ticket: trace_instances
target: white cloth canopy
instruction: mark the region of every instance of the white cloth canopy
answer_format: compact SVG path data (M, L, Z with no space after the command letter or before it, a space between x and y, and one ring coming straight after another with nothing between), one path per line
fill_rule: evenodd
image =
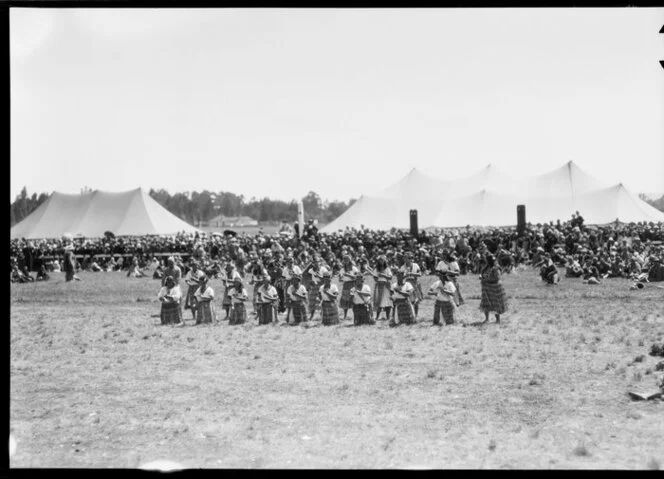
M531 223L545 223L558 220L564 221L569 219L574 212L579 211L587 224L604 224L618 220L623 222L664 221L664 214L651 206L626 189L622 184L611 186L605 184L590 175L570 161L555 170L531 177L518 177L491 165L468 177L456 180L444 180L430 177L413 168L407 175L375 196L363 196L341 216L323 228L323 233L348 228L358 228L362 225L371 229L409 228L410 223L409 210L418 209L418 224L419 228L477 226L516 226L516 207L520 204L526 205L526 220Z
M171 213L159 204L142 189L138 189L116 193L98 191L81 194L66 194L55 192L31 214L13 227L10 231L10 238L58 238L67 233L88 237L101 237L108 230L117 236L160 235L170 235L182 232L197 232L198 230Z

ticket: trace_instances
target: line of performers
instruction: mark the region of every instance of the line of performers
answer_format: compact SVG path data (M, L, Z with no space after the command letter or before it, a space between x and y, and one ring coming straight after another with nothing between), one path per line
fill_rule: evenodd
M350 310L354 325L375 324L382 313L391 326L414 324L418 316L420 302L425 298L420 282L421 273L418 265L409 258L393 273L384 257L378 257L375 268L367 267L363 274L348 257L343 257L341 269L335 274L316 257L302 269L289 260L277 283L273 284L272 278L266 269L254 272L248 284L254 286L251 301L244 279L233 266L227 267L221 277L224 288L222 303L226 319L231 325L244 324L248 318L247 302L251 304L259 325L278 322L279 308L283 300L287 323L296 324L312 320L319 307L322 325L333 325L347 319ZM193 262L184 279L189 289L184 297L180 288L178 274L164 276L158 297L161 302L161 320L163 324L184 325L182 309L190 309L196 324L217 322L214 300L215 294L207 275ZM438 278L430 287L426 296L435 299L433 325L454 324L457 308L464 303L457 280L458 272L441 264L436 270ZM364 281L369 274L374 280L374 289ZM337 276L342 290L332 282L333 276ZM279 295L278 288L283 288L283 295Z

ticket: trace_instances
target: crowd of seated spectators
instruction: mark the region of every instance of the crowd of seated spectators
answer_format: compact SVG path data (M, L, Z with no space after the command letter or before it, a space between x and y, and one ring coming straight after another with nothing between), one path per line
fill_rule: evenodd
M375 259L382 255L393 265L400 265L406 252L410 252L425 274L432 273L441 258L452 252L463 274L479 274L486 252L492 253L505 273L524 264L548 269L547 277L552 277L551 265L564 271L564 276L582 278L633 277L645 274L652 281L664 281L664 223L615 223L598 226L585 225L582 216L577 214L567 221L544 224L527 224L524 233L519 235L515 227L469 227L455 229L422 231L416 238L403 229L377 230L348 228L334 233L321 233L311 221L305 227L301 238L291 231L274 234L198 234L184 233L168 236L73 238L78 270L97 272L124 271L134 275L138 270L163 268L166 257L174 254L184 264L189 257L201 261L209 275L217 275L227 262L233 262L240 271L247 271L259 263L266 268L272 263L280 263L287 255L302 261L316 256L335 269L339 269L342 255L350 255L362 270L368 265L373 267ZM64 241L60 239L46 239L38 240L12 239L10 245L12 282L37 271L42 276L62 269L61 261L64 251Z

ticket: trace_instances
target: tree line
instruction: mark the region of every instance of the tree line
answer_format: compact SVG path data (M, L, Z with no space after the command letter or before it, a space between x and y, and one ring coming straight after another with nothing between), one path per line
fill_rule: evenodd
M196 225L209 221L219 215L230 217L246 216L261 222L278 222L282 221L295 222L297 218L297 201L294 199L290 201L276 200L265 197L248 199L243 196L228 192L212 192L205 190L201 192L179 192L172 195L163 189L156 190L152 189L149 192L150 196L172 213L188 223ZM331 222L347 210L357 200L351 199L347 202L322 200L317 193L310 191L302 200L306 219L316 219L323 224ZM46 193L28 195L27 187L23 187L20 193L11 204L10 221L13 226L28 216L50 196ZM651 199L640 193L639 197L657 209L664 212L664 195L657 199Z
M171 195L165 190L161 189L157 190L151 189L149 193L156 201L178 217L194 225L209 221L215 217L220 216L233 217L246 216L261 222L279 222L283 221L296 222L298 209L296 200L287 201L253 197L248 199L241 195L229 192L211 192L207 190L190 192L181 192ZM311 191L302 199L306 219L316 219L323 224L333 221L350 207L356 200L352 199L347 202L323 200L317 193Z
M149 195L169 211L190 224L197 225L221 215L229 217L247 216L260 222L279 222L283 221L296 222L298 209L296 200L287 201L253 197L248 199L243 196L228 192L212 192L205 190L201 192L179 192L172 195L163 189L150 189ZM317 193L311 191L302 199L306 219L316 219L323 224L331 222L348 209L356 200L351 198L348 202L323 200ZM11 227L28 216L50 196L46 193L28 195L26 186L11 204Z

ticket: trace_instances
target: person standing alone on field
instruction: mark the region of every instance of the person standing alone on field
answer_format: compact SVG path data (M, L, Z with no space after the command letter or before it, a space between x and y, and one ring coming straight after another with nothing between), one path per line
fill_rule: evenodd
M71 241L69 241L65 247L64 258L64 265L65 277L67 282L74 280L80 281L80 278L77 277L75 273L76 271L76 261L74 253L74 247Z
M495 257L492 253L487 253L486 258L486 263L483 267L480 273L481 289L481 295L480 310L484 312L485 316L484 322L488 321L490 312L495 312L496 323L500 323L500 315L507 311L507 301L505 292L502 284L500 281L501 272L495 261Z

